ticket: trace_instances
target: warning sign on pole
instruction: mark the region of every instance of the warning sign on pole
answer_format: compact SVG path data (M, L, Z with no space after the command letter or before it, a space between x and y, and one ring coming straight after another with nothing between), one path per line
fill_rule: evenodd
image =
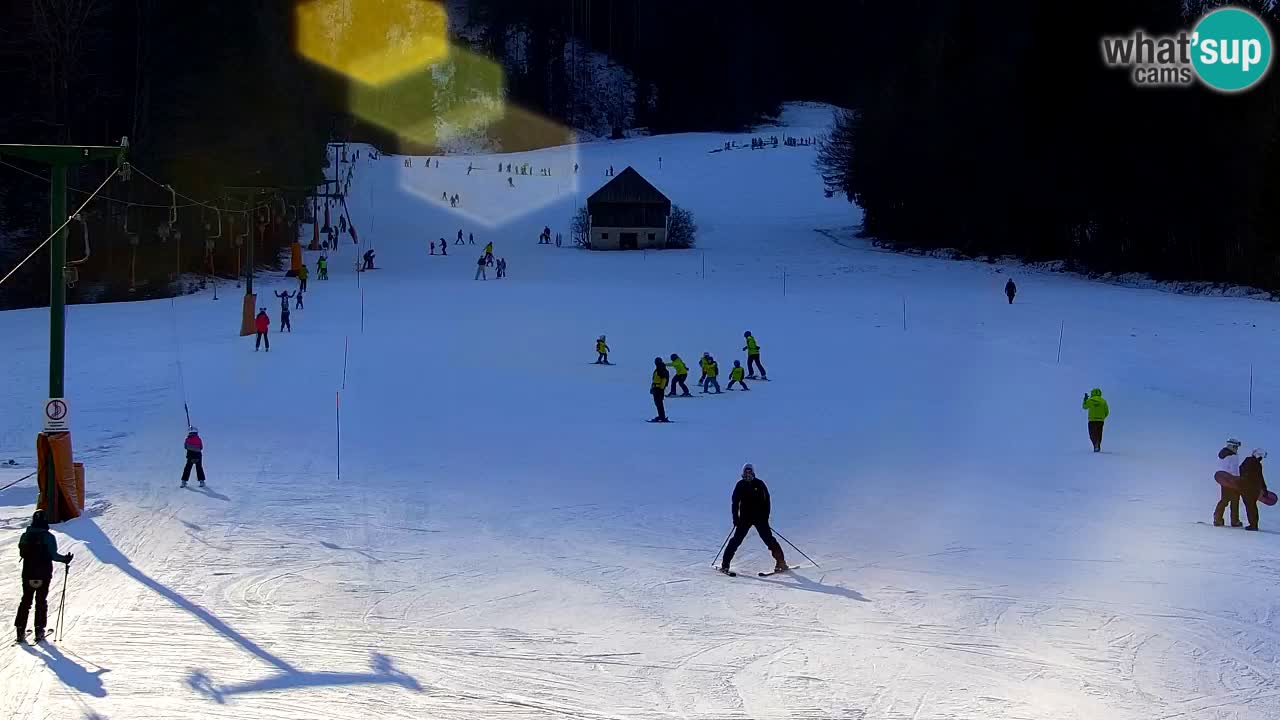
M62 398L49 398L44 405L43 418L43 432L48 433L54 433L69 432L69 412L66 400Z

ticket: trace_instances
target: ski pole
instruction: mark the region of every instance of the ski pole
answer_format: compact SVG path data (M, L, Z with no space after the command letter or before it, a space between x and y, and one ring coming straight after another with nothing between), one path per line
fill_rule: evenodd
M789 540L775 529L771 528L774 534L779 537L794 549L802 555L802 556L816 567L820 568L820 566Z
M732 529L725 539L712 562L712 566L714 567L716 562L720 556L732 536L734 531Z
M56 640L60 643L63 633L65 604L67 587L67 583L69 579L69 562L64 565L64 580L56 630L57 634Z

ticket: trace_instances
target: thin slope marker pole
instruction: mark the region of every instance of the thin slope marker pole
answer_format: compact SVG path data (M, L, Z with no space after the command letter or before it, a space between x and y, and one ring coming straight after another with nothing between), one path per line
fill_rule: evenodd
M336 449L337 454L336 461L336 477L340 481L340 459L341 437L340 410L340 397L341 391L335 392L335 415L337 436Z
M1253 364L1250 362L1249 369L1249 387L1248 410L1249 414L1252 415L1252 407L1253 381Z
M361 290L361 333L364 334L365 324L365 313L364 309L365 299L365 293L362 287Z
M349 336L344 336L344 357L341 389L345 390L345 386L347 374L349 349Z
M1056 363L1060 365L1061 354L1063 341L1063 337L1065 329L1065 320L1062 320L1060 327L1060 335L1057 353Z
M903 328L904 332L907 331L907 309L905 297L903 297L902 300L903 324Z

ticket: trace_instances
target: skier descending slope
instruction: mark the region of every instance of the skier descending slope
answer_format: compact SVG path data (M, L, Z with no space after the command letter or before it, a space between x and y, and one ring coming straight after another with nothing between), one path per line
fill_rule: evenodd
M741 479L737 482L732 495L731 504L734 532L725 549L720 571L729 574L732 558L753 526L775 559L775 572L786 572L788 568L783 550L773 535L769 525L771 506L769 491L765 483L755 475L753 467L750 463L743 465Z
M610 364L608 358L609 349L607 344L605 335L602 335L597 338L596 345L596 350L598 357L595 364Z
M670 377L662 358L655 357L655 369L652 375L651 389L650 389L657 412L657 416L649 422L658 422L665 423L669 421L665 413L664 399L666 388Z
M749 330L743 333L746 344L743 349L747 352L748 358L748 363L747 370L749 379L757 379L756 370L758 369L760 380L767 380L767 374L760 361L760 349L755 338Z
M1102 396L1102 391L1098 388L1093 388L1090 393L1084 396L1082 407L1088 414L1088 430L1095 454L1101 451L1101 446L1105 421L1110 413L1107 401Z
M35 604L35 641L40 642L44 641L47 616L47 595L53 572L51 562L56 561L69 564L73 558L72 553L59 554L56 540L49 530L43 511L35 511L29 528L20 537L18 544L22 565L23 592L15 620L16 638L17 643L24 643L28 617L33 600Z

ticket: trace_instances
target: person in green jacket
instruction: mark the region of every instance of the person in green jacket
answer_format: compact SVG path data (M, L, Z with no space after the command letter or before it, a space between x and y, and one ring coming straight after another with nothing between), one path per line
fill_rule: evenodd
M307 282L309 274L309 270L305 264L300 266L297 275L299 282L299 289L305 292L307 288Z
M670 357L671 362L665 364L674 369L675 373L671 383L669 397L676 397L677 385L682 389L682 397L689 397L690 393L685 382L687 378L688 372L687 366L677 353L672 353Z
M1107 402L1102 396L1102 391L1098 388L1093 388L1083 399L1082 408L1087 411L1089 436L1093 445L1094 452L1101 452L1104 423L1109 414L1109 408Z
M735 360L730 376L730 381L727 387L728 390L732 390L735 383L740 384L744 391L749 390L744 381L745 371L741 366L740 361Z
M760 361L760 349L756 340L749 330L743 333L746 343L743 349L747 352L748 358L748 376L752 379L756 379L756 370L758 370L760 379L767 380L767 374Z
M722 393L718 380L718 365L712 356L708 354L704 357L705 365L706 380L702 392L709 393L709 388L714 385L716 394Z
M710 361L710 353L705 351L699 361L699 364L701 372L698 383L705 393L705 391L707 376L707 371Z

